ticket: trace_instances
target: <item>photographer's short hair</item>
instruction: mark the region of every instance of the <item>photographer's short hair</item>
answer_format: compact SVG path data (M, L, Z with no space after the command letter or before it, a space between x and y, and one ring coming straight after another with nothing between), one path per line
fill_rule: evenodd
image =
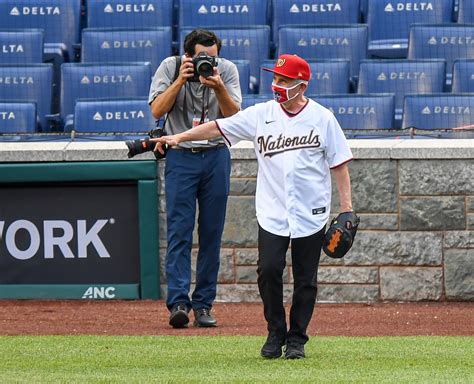
M211 31L202 29L196 29L191 32L185 37L183 46L184 52L191 56L195 56L195 45L198 44L208 47L212 46L216 43L218 52L219 54L221 47L221 41L216 34Z

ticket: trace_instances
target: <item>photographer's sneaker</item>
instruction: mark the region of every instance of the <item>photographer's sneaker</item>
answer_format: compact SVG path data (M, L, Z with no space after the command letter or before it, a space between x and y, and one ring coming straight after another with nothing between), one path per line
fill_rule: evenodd
M194 310L194 314L195 318L193 325L197 327L214 327L217 325L217 321L213 318L210 312L210 309L206 308L202 308L200 309Z
M171 310L170 316L169 319L169 324L174 328L185 328L188 326L189 320L188 312L187 308L185 304L176 304Z

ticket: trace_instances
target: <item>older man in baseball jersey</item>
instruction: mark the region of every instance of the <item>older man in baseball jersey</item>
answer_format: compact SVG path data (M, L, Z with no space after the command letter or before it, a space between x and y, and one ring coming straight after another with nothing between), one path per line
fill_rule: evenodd
M306 331L313 312L317 291L317 273L326 224L329 218L331 202L331 171L334 176L339 194L341 212L352 211L350 178L347 164L353 157L344 135L334 115L327 109L304 96L310 76L310 66L305 60L295 55L280 55L272 69L265 69L274 73L272 86L274 100L252 106L231 117L212 121L179 134L158 139L155 150L162 151L163 144L174 145L184 141L211 138L222 135L229 146L243 140L253 141L259 167L257 179L256 211L259 228L258 247L258 284L264 307L264 313L268 326L268 337L261 350L261 356L268 358L276 358L282 356L282 347L286 344L285 355L287 359L305 358L304 345L308 340ZM288 328L287 327L283 298L283 272L285 265L285 258L290 242L294 288Z

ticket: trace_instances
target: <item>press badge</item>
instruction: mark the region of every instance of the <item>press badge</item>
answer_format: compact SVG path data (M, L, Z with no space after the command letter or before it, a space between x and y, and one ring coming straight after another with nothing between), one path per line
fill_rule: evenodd
M193 128L209 121L209 120L210 119L206 118L201 122L201 118L198 117L194 117L193 119L192 126ZM208 144L208 140L207 139L205 140L201 140L191 141L193 144L197 144L204 145Z

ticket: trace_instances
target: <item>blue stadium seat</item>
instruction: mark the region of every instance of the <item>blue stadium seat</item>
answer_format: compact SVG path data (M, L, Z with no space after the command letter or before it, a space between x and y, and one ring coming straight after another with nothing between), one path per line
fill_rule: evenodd
M460 24L473 24L474 22L474 1L472 0L459 0L458 16L457 21Z
M360 0L360 5L361 19L364 24L367 20L368 6L368 0Z
M351 77L357 77L359 70L359 61L367 58L367 27L362 25L349 25L347 26L327 26L304 28L282 27L279 31L279 37L278 56L285 53L297 54L307 60L318 60L341 59L351 60Z
M172 54L172 33L170 27L161 27L163 28L125 30L127 29L84 29L82 33L82 62L108 63L115 62L150 62L153 73L158 67L161 61Z
M260 95L272 95L272 91L271 86L273 79L273 73L263 70L263 68L273 68L275 63L275 60L268 60L268 59L262 61L260 67L260 74L259 85L258 90Z
M246 28L212 28L213 32L222 40L222 46L220 56L230 60L248 60L250 65L250 71L251 85L256 88L258 86L261 61L269 58L270 50L270 26L255 26ZM180 30L180 46L183 46L184 37L193 29L186 28Z
M416 59L437 58L446 60L447 64L447 69L446 82L449 87L451 83L453 60L465 58L468 59L474 57L474 26L470 26L451 24L453 25L421 25L413 26L410 31L410 35L408 57L411 59Z
M333 112L342 128L345 129L362 129L366 130L387 129L393 128L395 101L394 94L352 95L315 95L310 97Z
M253 95L243 95L241 107L242 110L259 103L265 102L273 99L271 95L257 95L251 94Z
M309 61L311 72L311 79L305 92L307 94L343 94L349 92L350 66L350 62L347 60L332 60L330 61ZM271 86L273 75L272 73L261 69L260 76L260 81L259 94L272 94ZM273 68L274 62L272 61L265 61L262 65L262 67Z
M420 129L446 129L466 126L474 124L474 114L472 111L474 104L474 95L440 94L435 95L410 95L405 97L403 121L403 127L406 128L412 127Z
M28 65L16 65L0 66L0 101L7 101L30 102L36 103L36 108L40 124L39 130L45 132L49 132L49 124L47 116L51 114L52 92L52 84L53 68L52 64L30 64Z
M452 21L453 4L453 0L438 0L434 1L416 0L369 0L368 7L369 45L369 53L372 57L391 58L405 58L407 54L409 31L411 24L416 23L448 23Z
M285 26L308 26L332 24L357 24L359 21L360 11L359 0L321 0L317 2L310 2L306 0L278 0L273 2L273 40L277 45L278 33L279 28Z
M81 99L99 99L122 98L147 97L149 90L151 79L151 72L150 65L146 63L112 64L105 65L91 64L66 63L61 66L61 105L60 116L64 122L68 116L73 114L76 100Z
M74 114L74 130L78 132L91 133L127 133L134 134L147 132L155 127L155 122L146 98L131 99L89 100L77 100L75 105Z
M260 25L268 25L268 5L267 0L247 0L244 2L237 2L234 0L221 0L217 2L214 0L179 0L179 27L184 28L195 27L215 29L225 27L237 27Z
M125 1L97 0L87 0L87 28L126 28L130 29L141 28L172 27L172 22L173 2L160 0L129 0Z
M452 93L474 93L474 60L461 59L455 61L453 66L452 89Z
M412 93L416 94L437 93L443 91L445 75L445 60L420 60L416 61L406 60L368 60L361 62L358 87L358 94L385 93L395 93L395 121L400 123L403 106L403 97L407 94Z
M250 76L250 64L249 60L232 60L232 61L236 66L239 73L239 78L241 90L242 94L248 94L249 92Z
M2 0L0 3L0 26L3 28L20 29L25 28L36 28L45 30L44 42L45 54L48 56L58 55L67 59L73 57L73 45L80 42L80 20L81 0L50 0L43 2L36 0Z
M37 124L36 119L36 103L16 103L0 102L0 133L35 133Z
M33 29L11 30L0 30L0 65L9 64L18 64L43 63L44 33L41 29Z
M81 17L81 4L82 0L46 0L42 1L36 0L0 0L0 24L1 28L10 29L23 29L27 28L42 29L44 32L44 54L41 61L47 63L53 63L53 94L52 99L53 105L49 108L55 112L58 110L59 98L60 66L63 62L74 60L80 39Z

